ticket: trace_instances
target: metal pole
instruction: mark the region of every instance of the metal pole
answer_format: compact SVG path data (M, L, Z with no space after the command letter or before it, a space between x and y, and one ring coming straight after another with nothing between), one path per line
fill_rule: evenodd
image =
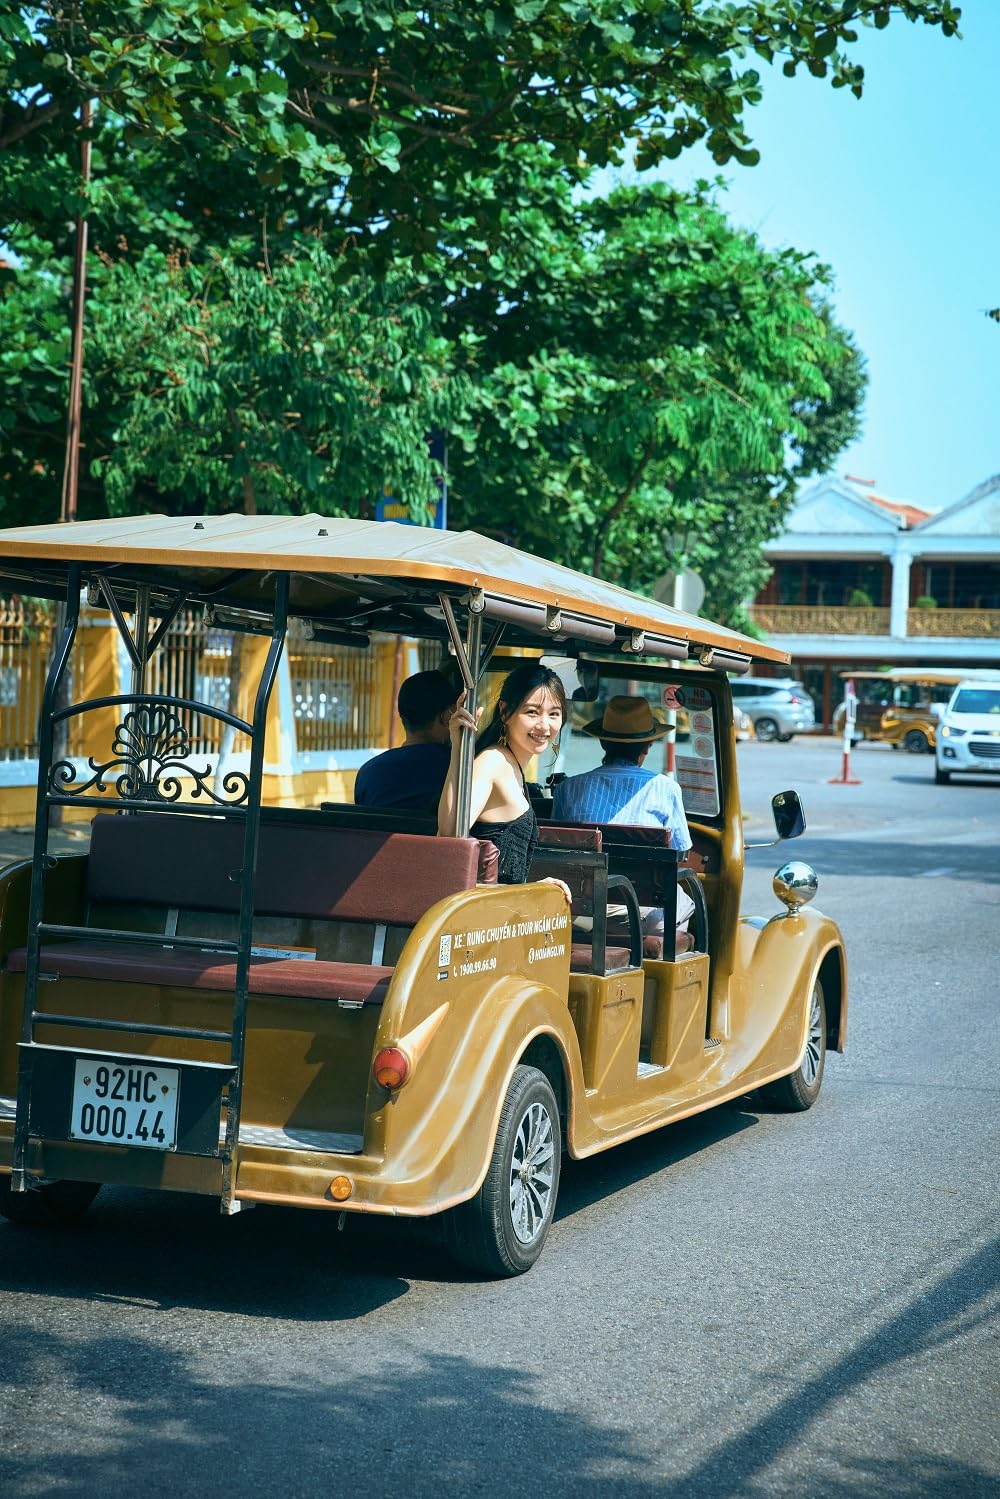
M84 101L80 111L80 126L83 137L81 144L80 209L77 217L73 275L71 363L66 448L60 510L60 521L71 522L77 520L80 439L81 434L82 386L84 349L84 318L86 287L86 264L88 233L85 195L91 176L91 143L89 136L92 115L90 101Z
M133 698L141 698L145 692L149 639L150 600L151 590L149 585L138 585L136 589L135 609L133 619L133 638L136 654L132 659L130 682L130 691ZM150 752L143 769L136 764L137 786L149 787L152 776L152 760ZM152 731L152 724L150 712L137 703L133 705L132 711L142 715L141 724L144 720ZM141 737L152 751L153 738L152 733L145 733Z
M457 806L456 835L467 838L471 821L470 806L473 761L475 756L475 734L471 731L464 734L461 741L457 792ZM478 702L478 692L483 619L483 613L470 611L469 616L466 649L466 657L471 668L472 686L466 689L465 706L475 719Z
M845 684L844 708L845 708L842 744L842 763L841 774L829 779L829 784L857 785L863 783L851 775L850 756L855 731L857 701L855 685L852 679L848 679Z

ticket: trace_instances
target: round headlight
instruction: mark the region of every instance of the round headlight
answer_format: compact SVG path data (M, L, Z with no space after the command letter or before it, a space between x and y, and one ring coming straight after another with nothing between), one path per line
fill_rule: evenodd
M776 896L787 906L789 913L793 914L814 899L818 886L818 878L812 867L802 861L790 860L780 867L773 879L773 889Z

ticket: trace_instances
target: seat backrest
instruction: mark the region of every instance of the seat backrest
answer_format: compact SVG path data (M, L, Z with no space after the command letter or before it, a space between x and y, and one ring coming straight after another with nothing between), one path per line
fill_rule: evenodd
M602 847L602 831L597 825L546 824L539 824L538 848L560 848L601 851Z
M258 913L412 926L436 901L476 885L480 855L478 840L444 838L360 829L266 823L261 827L254 906ZM230 912L239 910L239 883L243 854L243 824L189 815L100 815L93 820L86 890L90 901Z

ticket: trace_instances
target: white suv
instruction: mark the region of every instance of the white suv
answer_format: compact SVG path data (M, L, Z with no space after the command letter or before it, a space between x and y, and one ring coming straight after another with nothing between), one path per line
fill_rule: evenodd
M744 677L730 679L734 704L749 716L753 724L756 738L763 741L774 740L785 742L791 740L795 732L808 731L815 727L815 711L813 701L802 683L790 678L763 678Z
M1000 774L1000 676L995 681L967 679L959 683L948 702L937 733L935 753L935 779L938 784L947 784L954 773Z

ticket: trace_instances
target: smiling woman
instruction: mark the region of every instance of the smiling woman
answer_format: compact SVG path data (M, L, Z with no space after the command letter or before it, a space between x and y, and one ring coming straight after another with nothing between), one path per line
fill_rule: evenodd
M528 877L528 869L537 839L537 822L526 791L524 772L530 760L557 742L567 715L564 687L557 674L533 660L514 669L503 683L492 719L481 735L473 768L470 814L472 821L470 835L491 840L500 853L499 880L505 883L523 883ZM441 797L438 824L440 834L454 835L456 824L457 790L462 736L476 728L476 718L460 704L450 722L452 752L449 773Z

